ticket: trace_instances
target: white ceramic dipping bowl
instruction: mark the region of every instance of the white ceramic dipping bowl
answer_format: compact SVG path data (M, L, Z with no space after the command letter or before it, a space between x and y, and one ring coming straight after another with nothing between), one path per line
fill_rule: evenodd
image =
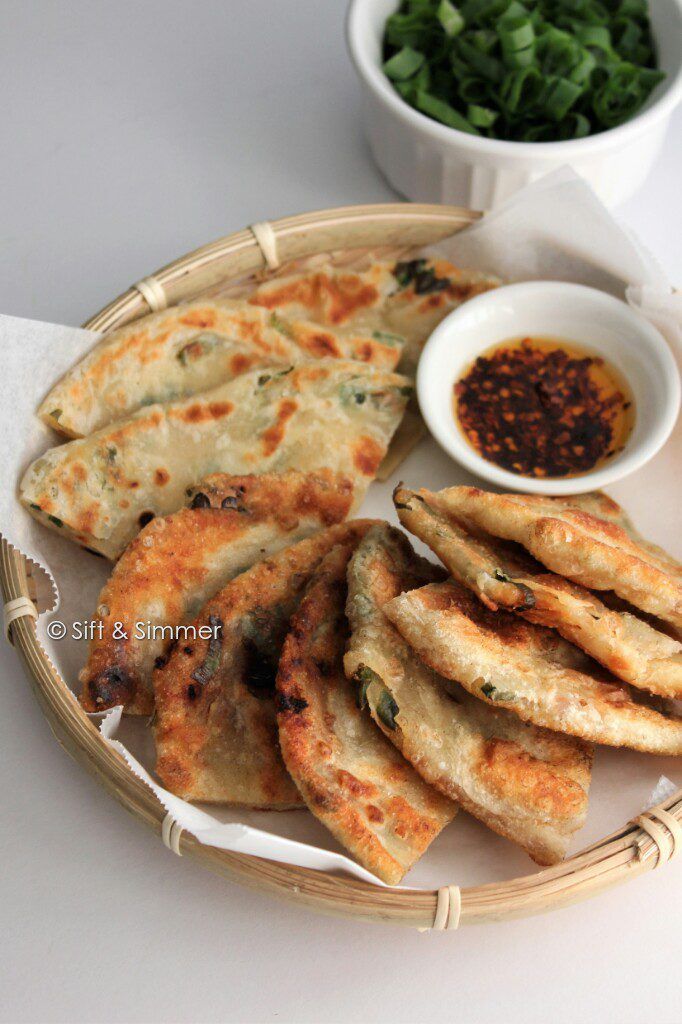
M351 0L347 21L347 45L362 87L364 125L375 160L393 187L412 201L461 204L477 210L490 209L524 185L568 163L589 182L607 206L623 202L640 187L657 158L674 108L682 98L682 0L650 0L649 7L659 65L667 74L640 113L624 124L588 138L546 143L513 142L490 139L454 130L414 110L400 97L382 71L382 41L386 19L397 8L397 0Z
M514 284L493 289L464 303L440 323L425 345L417 372L417 393L421 412L431 433L444 450L475 475L505 490L554 495L581 493L606 486L640 468L662 447L672 430L680 408L680 380L674 357L660 333L644 318L621 301L601 291L576 284L543 281ZM634 428L622 452L605 465L571 478L535 478L512 473L480 457L465 439L455 421L453 409L453 386L478 356L498 343L527 336L540 336L576 344L591 354L601 356L626 378L635 402Z

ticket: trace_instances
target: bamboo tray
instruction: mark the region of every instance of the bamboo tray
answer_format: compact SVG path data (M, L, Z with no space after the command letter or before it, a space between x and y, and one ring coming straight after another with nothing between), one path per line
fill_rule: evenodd
M424 929L441 929L531 915L574 903L664 864L682 845L682 789L661 804L579 854L554 867L508 881L460 889L454 885L438 890L398 890L204 846L186 832L169 838L165 812L151 791L133 775L120 755L108 747L48 658L37 639L34 618L26 613L11 624L11 637L35 694L58 741L69 754L98 780L130 813L164 838L168 846L231 879L322 912L368 921L381 921ZM120 295L83 326L104 333L164 305L172 305L220 284L261 272L268 266L327 251L382 246L419 246L436 243L469 225L480 215L462 208L419 204L381 204L325 210L273 221L267 228L244 229L182 257ZM0 580L5 602L31 597L28 562L2 538L0 553Z

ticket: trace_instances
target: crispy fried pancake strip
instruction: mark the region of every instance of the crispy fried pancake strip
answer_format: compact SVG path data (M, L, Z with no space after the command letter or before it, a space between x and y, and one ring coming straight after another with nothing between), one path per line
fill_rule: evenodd
M416 556L404 534L385 525L374 527L361 542L349 567L347 612L352 632L344 663L346 672L356 683L377 724L426 780L497 832L519 844L540 864L554 864L563 858L570 836L583 824L587 809L592 753L589 744L524 723L511 712L489 706L435 674L415 654L381 610L388 600L440 577L438 569Z
M445 508L441 510L439 496L424 489L417 491L397 488L394 498L401 522L437 554L454 578L470 588L488 608L514 610L529 621L557 629L564 638L579 646L618 677L638 687L668 698L682 698L682 644L631 613L608 608L594 593L555 574L549 573L531 559L524 557L503 542L471 536Z
M310 809L361 864L388 883L397 884L456 812L455 805L428 786L382 735L369 716L357 707L353 685L343 675L343 655L348 631L344 613L347 565L355 544L338 545L321 563L295 616L284 647L277 678L279 735L284 761Z
M522 720L594 742L659 754L682 755L682 718L655 709L662 703L621 683L554 631L524 621L513 613L490 611L469 591L454 582L426 586L395 598L383 607L386 614L414 650L432 669L461 685L479 699L515 712Z
M679 565L661 549L640 540L616 503L601 495L562 499L516 494L494 494L471 487L455 487L439 492L439 507L466 524L505 540L518 542L550 570L588 588L611 591L637 608L682 628L682 578Z
M360 520L332 527L275 554L235 578L206 604L194 623L199 639L179 643L164 666L154 672L156 711L154 731L157 750L157 773L167 789L188 800L278 809L301 805L300 797L283 764L278 746L274 699L274 684L281 647L305 586L321 559L337 543L362 536L372 522ZM198 634L202 626L208 635L203 638Z
M235 477L223 475L200 484L191 497L191 507L151 521L125 551L99 597L97 615L101 625L101 636L96 630L90 646L88 662L80 676L83 686L80 701L85 710L93 713L122 703L129 714L149 714L153 709L152 669L170 646L169 630L194 618L204 603L229 581L261 558L322 528L340 522L349 514L353 498L352 482L327 471L311 474L293 472ZM139 635L135 623L145 623L143 635ZM115 623L123 623L123 630L114 630Z

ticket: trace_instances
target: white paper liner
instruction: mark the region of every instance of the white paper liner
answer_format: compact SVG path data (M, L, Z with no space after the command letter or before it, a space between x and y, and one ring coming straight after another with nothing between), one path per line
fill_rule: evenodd
M438 249L458 264L486 269L508 282L526 280L562 280L598 288L627 301L647 318L664 334L679 358L682 353L682 296L675 294L659 263L640 241L606 209L586 183L566 166L522 189L472 227L441 244Z
M525 188L478 223L439 246L439 251L461 265L492 271L507 280L562 279L597 287L630 301L659 328L680 356L682 349L682 303L649 253L599 202L589 187L570 170L558 171ZM16 486L28 462L60 440L34 416L36 407L56 380L97 341L97 333L0 315L0 343L9 372L0 378L1 462L6 486L0 493L0 523L5 537L60 584L55 602L47 578L39 580L40 610L52 609L38 619L38 637L63 678L77 691L77 674L86 659L85 643L74 640L51 641L45 627L56 615L67 624L91 618L111 566L41 526L16 503ZM182 801L157 785L151 776L153 751L146 723L111 713L102 724L103 734L182 826L207 845L321 870L339 870L377 882L372 876L345 856L327 831L306 812L263 813L211 808L211 813ZM434 888L455 882L470 885L527 874L533 867L524 853L461 812L409 875L410 886ZM568 848L572 853L623 825L639 807L653 805L652 786L662 775L682 781L678 761L601 748L597 751L587 824ZM681 435L679 430L652 462L609 491L629 510L641 531L679 555L679 460ZM475 481L428 439L407 459L394 479L372 486L361 513L397 522L390 495L399 477L412 486L442 487Z
M661 776L656 785L650 794L647 801L642 808L642 813L650 809L657 806L670 797L676 792L679 787L674 784L670 779L665 776Z
M229 851L243 853L276 861L329 872L339 871L379 885L385 885L372 874L344 855L321 849L235 822L222 822L206 812L174 795L159 785L140 763L116 737L122 718L122 706L117 706L105 714L100 725L100 733L109 745L121 754L135 775L152 790L166 810L182 828L192 833L202 844Z

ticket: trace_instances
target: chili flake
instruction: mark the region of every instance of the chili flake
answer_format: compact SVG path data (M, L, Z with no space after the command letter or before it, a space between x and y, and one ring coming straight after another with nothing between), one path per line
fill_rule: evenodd
M616 372L599 357L589 355L563 343L541 338L524 338L503 343L477 359L454 387L455 417L470 444L484 458L514 473L535 477L563 477L584 473L621 451L632 428L634 413L632 401Z

